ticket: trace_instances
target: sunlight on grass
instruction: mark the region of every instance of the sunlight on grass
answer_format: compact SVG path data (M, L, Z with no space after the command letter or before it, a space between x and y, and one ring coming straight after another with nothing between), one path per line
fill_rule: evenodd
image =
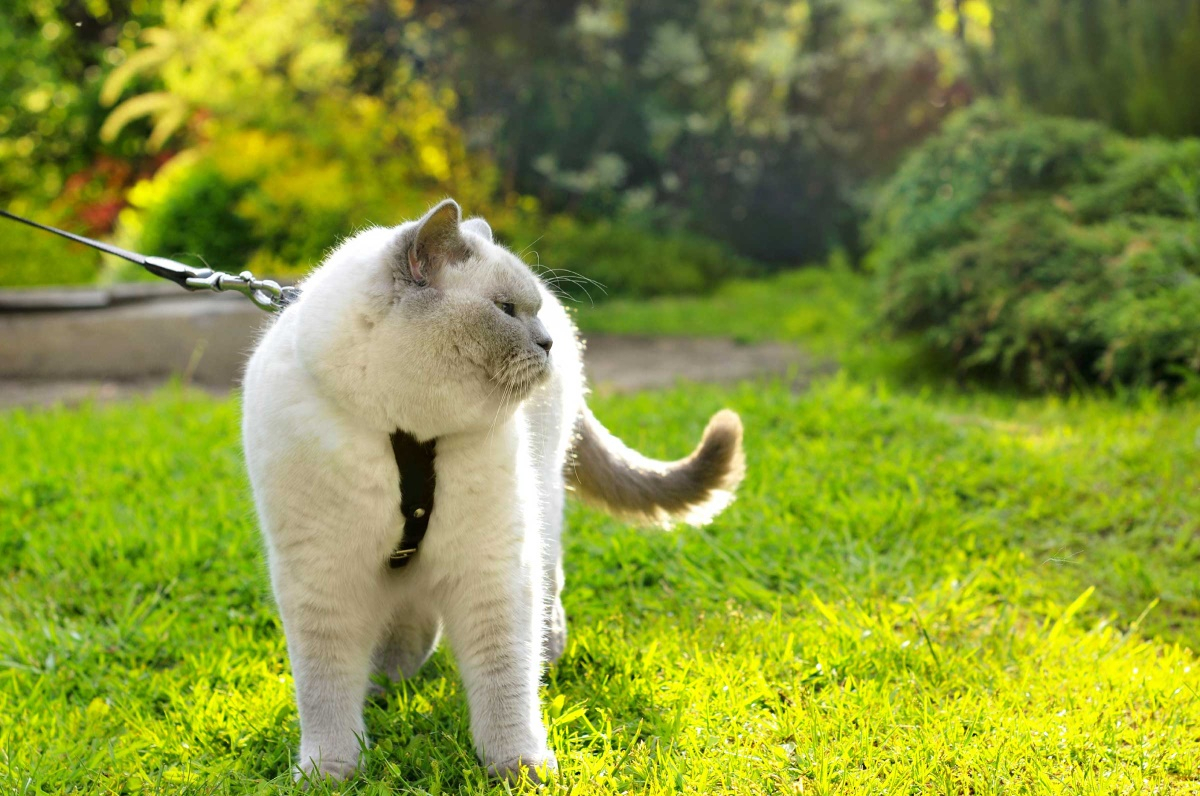
M906 395L836 377L799 396L780 383L693 388L596 400L597 414L631 444L656 456L687 451L711 411L730 404L745 418L750 471L739 501L710 528L666 533L632 529L579 506L570 508L566 600L572 633L567 655L547 676L544 706L562 768L552 793L1195 792L1200 761L1200 712L1193 647L1200 636L1196 525L1200 499L1195 437L1200 408L1165 403ZM0 783L17 792L269 793L286 784L298 734L285 644L269 597L238 447L236 402L167 391L147 401L75 411L9 412L0 431L0 560L6 562L0 613L0 742ZM465 700L450 655L443 649L421 674L368 706L371 741L361 775L340 788L344 793L500 793L473 760Z

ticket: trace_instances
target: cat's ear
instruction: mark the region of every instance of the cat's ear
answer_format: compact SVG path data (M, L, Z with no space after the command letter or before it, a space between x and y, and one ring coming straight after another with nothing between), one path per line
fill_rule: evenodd
M476 234L490 242L494 241L491 228L482 217L474 217L466 220L460 225L462 229Z
M436 278L440 270L450 263L464 259L471 253L460 231L461 209L453 199L446 199L437 205L417 222L416 229L406 253L405 264L413 281L419 284L425 284Z

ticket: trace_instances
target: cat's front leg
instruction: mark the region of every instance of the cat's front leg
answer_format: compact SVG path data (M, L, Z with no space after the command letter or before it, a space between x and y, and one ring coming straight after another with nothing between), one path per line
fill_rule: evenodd
M444 619L446 633L456 656L468 697L473 737L478 755L490 774L514 781L524 773L537 783L547 771L557 769L557 761L547 745L547 734L542 722L538 692L543 638L542 571L537 562L511 555L478 555L459 562L458 575L449 586L454 592L447 595Z
M317 563L306 556L283 564L284 556L275 556L273 578L293 670L301 732L300 750L295 779L330 777L340 781L355 771L366 736L362 712L372 663L372 653L381 629L379 620L385 601L378 573L356 570L343 561Z

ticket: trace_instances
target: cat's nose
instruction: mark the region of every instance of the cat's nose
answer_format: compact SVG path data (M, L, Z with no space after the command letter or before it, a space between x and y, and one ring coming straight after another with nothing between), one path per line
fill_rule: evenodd
M535 317L532 322L529 330L533 341L548 354L552 346L552 340L551 336L540 318Z

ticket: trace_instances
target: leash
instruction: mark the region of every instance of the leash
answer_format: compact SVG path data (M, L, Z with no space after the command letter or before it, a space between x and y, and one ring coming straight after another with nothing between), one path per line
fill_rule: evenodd
M218 292L233 291L245 295L258 307L269 312L280 312L300 295L296 287L283 287L271 280L257 279L247 270L236 275L207 268L198 268L165 258L144 255L39 223L0 209L0 216L49 232L137 264L156 276L169 280L190 291L207 290ZM392 569L404 568L415 555L428 527L432 512L436 476L434 467L436 439L422 443L406 431L399 429L390 436L401 484L401 514L405 521L401 539L389 555L386 564Z
M190 291L208 290L216 292L234 291L246 295L257 307L270 312L279 312L300 295L295 287L282 287L276 281L255 278L250 271L243 271L236 275L207 268L197 268L163 257L147 256L33 221L0 209L0 216L49 232L137 264L156 276L169 280Z

